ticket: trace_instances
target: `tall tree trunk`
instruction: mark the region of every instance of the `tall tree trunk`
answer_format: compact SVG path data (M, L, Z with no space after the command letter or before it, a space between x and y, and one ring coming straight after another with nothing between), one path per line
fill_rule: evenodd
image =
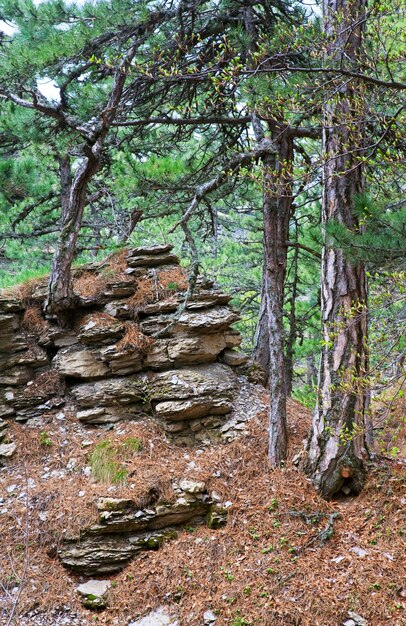
M93 148L89 146L86 151L87 152L76 172L70 185L69 196L64 188L62 194L63 201L62 206L62 227L58 246L53 259L47 297L44 308L47 315L56 316L63 325L68 324L69 311L75 307L76 302L71 283L71 266L75 256L77 239L82 225L83 213L86 202L86 195L89 182L99 168L102 144L100 143ZM66 169L61 168L62 184L67 180Z
M267 388L269 384L269 367L270 363L269 348L269 338L267 312L266 291L266 277L265 268L264 268L262 280L260 300L260 307L254 340L253 356L253 360L261 367L264 372L264 376L263 383Z
M287 128L282 128L273 133L275 152L264 165L265 169L263 210L264 218L264 279L265 315L267 322L266 334L268 339L270 404L269 413L269 459L272 466L280 465L287 456L286 396L286 372L283 317L284 287L287 259L287 245L292 205L292 186L293 138Z
M62 220L62 224L66 219L69 211L70 197L70 191L72 183L71 164L69 154L59 158L59 167L61 186L61 198Z
M44 306L45 313L49 316L57 318L60 323L64 325L69 324L70 312L75 306L76 301L71 280L71 266L75 256L78 236L82 225L83 215L89 183L100 167L105 139L116 116L126 80L127 71L135 54L137 47L137 41L130 48L115 70L113 83L108 102L100 115L100 120L92 130L88 130L82 125L81 132L86 134L86 143L84 148L82 161L71 180L70 175L69 160L61 159L60 166L62 189L61 199L62 207L62 228L57 249L54 256L49 280L47 297ZM67 186L70 181L69 195L67 191Z
M362 88L354 81L346 81L341 84L324 108L323 152L325 156L322 209L323 237L321 292L322 305L323 343L320 368L318 400L308 446L307 471L324 498L331 498L341 490L346 494L359 492L363 486L367 454L364 439L365 415L367 400L365 385L368 364L367 345L367 290L365 270L362 263L354 265L346 257L343 251L336 248L328 233L329 222L336 221L355 232L360 226L354 208L355 201L364 191L364 173L361 159L364 143L364 128ZM329 61L350 64L351 69L357 69L363 46L366 0L324 0L324 23L329 49Z
M317 369L315 363L315 359L313 354L311 354L306 357L306 384L311 387L316 384L317 378Z
M297 335L296 302L298 290L298 269L299 247L295 245L293 253L294 253L292 268L293 274L290 299L289 326L289 330L286 342L286 393L289 398L292 395L294 362L294 348ZM295 222L295 236L294 241L298 244L298 229L297 222Z

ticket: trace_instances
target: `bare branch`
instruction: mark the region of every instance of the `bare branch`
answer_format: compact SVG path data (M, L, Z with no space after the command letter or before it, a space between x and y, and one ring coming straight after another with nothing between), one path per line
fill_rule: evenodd
M256 148L250 151L238 154L228 162L220 173L210 180L200 185L196 188L194 198L186 211L181 218L169 231L171 234L178 226L187 222L194 211L198 206L201 200L208 194L214 191L227 181L230 176L236 174L240 168L264 156L275 152L275 148L272 142L269 138L265 138L260 142Z

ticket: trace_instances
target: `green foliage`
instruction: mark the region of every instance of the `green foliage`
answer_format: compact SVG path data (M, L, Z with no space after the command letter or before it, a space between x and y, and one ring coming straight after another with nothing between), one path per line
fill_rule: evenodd
M298 401L306 407L313 410L315 407L317 396L315 388L308 385L302 385L301 387L294 389L292 395L294 399Z
M226 581L230 582L234 581L235 577L230 570L227 569L222 566L221 565L220 569Z
M91 468L92 474L96 481L107 484L122 484L126 482L128 473L123 463L131 459L133 455L142 450L142 442L136 438L130 438L126 439L115 446L110 440L104 440L98 443L89 455L89 464Z
M45 277L49 272L49 266L41 266L35 267L35 264L34 267L28 268L28 267L15 273L0 273L0 288L6 288L11 287L18 284L22 284L26 282L31 280Z
M120 445L120 449L124 454L126 460L128 456L130 456L134 453L139 452L143 449L143 445L142 441L137 438L133 437L127 437Z
M39 437L39 441L40 445L45 447L49 447L52 445L52 441L50 435L47 431L41 431Z
M332 239L335 246L344 250L348 258L355 264L365 260L371 267L381 267L386 263L392 263L397 259L404 259L406 248L406 205L404 201L386 203L373 201L368 195L356 197L354 210L358 220L358 229L355 233L347 229L342 225L336 222L330 224L328 230L328 236Z

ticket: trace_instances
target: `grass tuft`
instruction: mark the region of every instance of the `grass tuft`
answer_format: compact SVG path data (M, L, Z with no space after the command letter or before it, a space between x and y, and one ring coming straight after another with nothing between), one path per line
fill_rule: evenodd
M118 445L114 445L110 440L103 440L97 444L90 454L89 459L89 464L91 468L92 474L96 481L105 484L121 485L125 483L127 479L128 473L123 463L130 460L133 455L141 451L143 447L141 440L132 437L131 436Z

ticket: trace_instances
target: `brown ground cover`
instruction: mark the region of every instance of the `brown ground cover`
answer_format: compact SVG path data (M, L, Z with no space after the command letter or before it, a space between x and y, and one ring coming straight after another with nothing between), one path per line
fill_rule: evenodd
M266 414L251 421L249 434L230 444L219 444L203 450L179 448L166 440L160 427L152 421L119 423L113 431L83 427L70 415L51 415L38 426L11 424L8 432L19 448L10 466L1 470L0 533L3 548L0 554L0 590L5 606L11 607L11 596L24 569L28 544L29 560L15 623L29 624L23 616L31 610L50 612L64 606L73 611L80 625L125 626L129 621L162 604L179 613L181 625L203 625L203 612L211 608L217 615L216 625L244 626L248 624L318 626L339 626L351 609L367 620L369 626L405 625L404 540L404 464L383 458L372 467L365 490L358 498L325 503L292 461L309 427L309 414L299 403L289 402L290 456L285 468L270 472L266 452ZM152 489L166 491L171 478L185 477L200 479L231 504L227 527L215 531L202 526L186 528L157 552L144 552L120 573L112 577L112 607L94 614L81 607L75 588L82 579L62 569L55 554L62 535L71 536L96 519L95 502L98 496L132 497L144 506ZM140 440L142 449L123 459L126 475L125 483L111 486L95 482L89 472L89 456L99 442L108 440L113 445L124 445L129 438Z

